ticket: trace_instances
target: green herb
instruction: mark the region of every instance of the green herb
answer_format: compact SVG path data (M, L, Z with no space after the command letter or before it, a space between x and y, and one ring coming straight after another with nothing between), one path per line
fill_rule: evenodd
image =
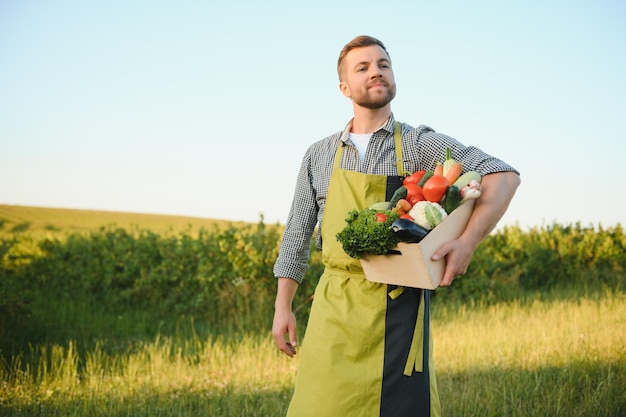
M397 245L399 241L394 235L391 229L392 223L399 218L397 212L389 210L384 211L388 218L383 222L376 221L376 213L380 213L380 211L369 209L359 211L355 210L350 211L346 220L347 225L343 230L336 235L337 239L343 246L344 251L350 256L356 259L360 259L369 254L376 255L382 255L387 253L389 249Z

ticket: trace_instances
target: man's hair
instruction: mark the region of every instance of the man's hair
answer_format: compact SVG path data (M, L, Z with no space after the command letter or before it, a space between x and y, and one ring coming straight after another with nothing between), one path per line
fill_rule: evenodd
M337 64L337 70L340 82L342 78L342 70L343 62L347 54L352 50L356 48L365 47L375 45L380 46L385 52L390 59L389 54L384 45L381 41L375 38L370 36L363 35L355 38L345 45L340 53Z

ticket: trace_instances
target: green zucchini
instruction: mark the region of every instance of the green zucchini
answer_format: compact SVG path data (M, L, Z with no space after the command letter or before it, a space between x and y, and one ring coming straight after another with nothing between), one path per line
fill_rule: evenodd
M465 186L468 185L471 180L475 180L479 182L481 182L482 177L481 176L478 172L474 171L468 171L461 175L453 184L454 185L458 187L460 189Z
M460 192L459 187L454 185L449 186L447 191L442 205L445 211L449 214L460 205Z
M388 210L388 208L389 202L378 202L370 205L368 208L374 210L379 211L383 211Z
M400 186L394 193L387 207L388 211L394 208L397 204L400 199L406 198L408 190L405 186Z
M423 187L427 180L434 175L434 172L432 171L426 171L425 173L418 183L418 186Z

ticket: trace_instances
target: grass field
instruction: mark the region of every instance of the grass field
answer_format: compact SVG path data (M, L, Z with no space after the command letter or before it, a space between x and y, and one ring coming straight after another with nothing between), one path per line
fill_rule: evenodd
M291 360L277 351L268 332L261 330L253 334L239 333L236 326L219 334L206 323L178 316L155 320L154 312L141 309L113 312L95 298L53 298L45 288L34 287L40 300L47 300L35 310L36 326L16 340L21 327L15 323L11 328L17 354L0 354L0 417L62 416L129 417L157 416L280 417L286 413L297 370L298 358ZM626 417L626 295L619 285L608 291L592 280L579 287L556 286L550 291L526 292L513 301L470 305L440 297L433 297L434 354L444 417ZM103 227L137 228L163 234L245 225L226 221L172 216L0 205L0 239L22 236L38 239L93 231ZM240 308L234 314L244 320L271 324L271 317L259 317L256 309L245 318ZM99 281L102 273L99 265L92 274ZM185 258L188 252L180 251L172 259ZM592 270L594 279L602 272Z
M439 308L434 330L436 341L435 353L445 414L454 416L626 416L626 296L622 294L609 294L602 297L552 301L500 304L482 308L451 311Z
M36 238L41 237L61 237L69 233L89 232L104 227L114 226L127 229L138 227L157 233L176 233L188 231L196 231L201 228L210 229L214 227L242 226L247 223L224 220L181 216L89 210L19 206L11 205L0 205L0 238L9 237L20 234L27 234Z
M602 297L568 300L501 304L486 307L454 308L436 305L433 312L435 355L444 416L501 416L518 417L541 416L590 416L617 417L626 415L626 295L610 293ZM151 342L136 345L121 354L110 355L108 346L97 344L80 359L73 342L63 346L37 346L27 355L15 358L1 370L0 409L3 416L239 416L278 417L286 411L298 363L277 353L269 335L242 336L230 341L222 338L203 340L192 334L175 340L159 338Z

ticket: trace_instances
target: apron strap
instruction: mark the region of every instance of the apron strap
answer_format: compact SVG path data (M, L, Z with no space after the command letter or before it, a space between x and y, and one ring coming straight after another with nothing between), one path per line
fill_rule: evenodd
M417 319L416 320L415 327L411 344L407 360L404 371L404 375L411 376L413 371L419 372L423 371L424 334L425 326L424 320L425 316L424 295L424 290L422 289L419 303Z
M339 170L340 168L343 151L344 144L340 143L337 149L334 162L333 171L335 170Z
M405 172L403 163L402 142L402 136L401 127L400 123L396 121L394 128L394 143L396 159L397 175L401 177L408 175L409 174ZM334 169L340 169L340 165L343 152L343 147L341 144L338 147L335 157L334 165Z
M403 162L402 145L402 136L400 123L396 121L394 129L394 139L396 159L397 173L398 176L403 177L407 175L404 170Z

